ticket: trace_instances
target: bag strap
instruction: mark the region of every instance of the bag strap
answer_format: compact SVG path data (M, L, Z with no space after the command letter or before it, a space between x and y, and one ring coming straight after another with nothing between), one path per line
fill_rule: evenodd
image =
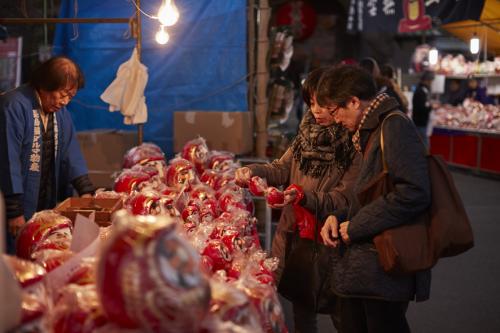
M407 120L409 119L401 112L399 111L395 111L393 112L392 112L384 118L381 125L380 136L380 145L382 158L383 170L384 172L388 172L388 169L387 162L384 155L384 141L383 128L385 123L388 118L395 116L399 116ZM423 142L421 138L422 144Z

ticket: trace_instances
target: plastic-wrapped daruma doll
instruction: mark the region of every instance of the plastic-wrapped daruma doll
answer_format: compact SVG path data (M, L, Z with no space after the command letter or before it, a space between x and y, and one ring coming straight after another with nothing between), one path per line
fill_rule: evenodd
M123 167L126 168L130 168L137 164L143 164L150 161L160 160L164 160L164 155L160 147L152 143L143 143L143 144L132 148L125 154L124 158Z
M198 332L201 320L208 311L210 298L210 289L204 274L200 270L199 256L194 249L176 230L177 220L166 216L132 216L122 210L117 212L114 219L115 231L103 247L97 273L97 284L103 309L110 320L126 328L141 328L152 332L183 333Z
M189 141L184 145L181 155L183 158L191 162L195 167L199 175L201 175L207 166L208 160L208 156L209 150L204 138L200 137Z
M83 286L73 284L69 284L61 290L61 295L54 308L52 314L53 331L59 333L92 333L98 328L106 324L108 320L105 316L101 308L97 294L95 289L95 285L91 284Z
M181 158L177 158L172 160L170 164L167 168L166 177L166 182L168 186L173 187L179 190L184 188L184 191L190 191L192 185L198 183L198 179L196 175L195 169L192 163L185 159Z
M225 171L231 168L233 168L236 164L234 161L234 154L230 152L224 151L212 151L209 158L209 168L218 171Z
M116 178L114 186L114 191L121 193L130 193L136 190L140 190L141 184L149 180L151 176L141 171L125 170Z
M71 235L73 226L71 220L51 210L36 212L31 219L24 225L20 232L16 242L17 252L18 256L25 259L33 259L30 257L40 243L49 241L53 238L58 240L59 242L63 237L68 239L68 248L71 241Z

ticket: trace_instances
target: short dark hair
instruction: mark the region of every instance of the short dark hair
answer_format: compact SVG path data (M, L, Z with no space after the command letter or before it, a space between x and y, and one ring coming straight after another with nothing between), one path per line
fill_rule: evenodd
M362 68L366 70L372 75L380 75L380 69L376 60L370 57L367 57L360 60L359 65Z
M340 106L345 106L349 99L355 96L361 100L368 101L375 97L377 90L373 76L364 69L358 66L348 65L339 65L330 69L323 74L317 88L317 95L316 95L319 105L324 106L333 103Z
M84 87L84 77L82 72L78 65L68 57L62 56L58 56L51 58L43 63L33 71L30 79L30 83L34 88L49 91L55 91L69 86L74 87L78 90Z
M381 68L380 67L381 75L387 78L392 79L393 79L395 75L395 71L393 67L389 64L384 64Z
M319 67L319 68L312 70L308 75L304 81L302 85L302 96L304 101L309 108L311 106L312 98L316 93L317 87L323 73L327 71L328 67Z

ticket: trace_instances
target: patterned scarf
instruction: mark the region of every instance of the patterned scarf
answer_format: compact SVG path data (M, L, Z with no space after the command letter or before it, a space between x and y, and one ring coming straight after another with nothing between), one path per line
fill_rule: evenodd
M336 168L343 174L351 164L355 154L355 150L348 131L338 124L333 124L329 126L324 126L317 124L311 111L308 111L304 116L299 127L299 131L291 146L294 158L299 164L299 169L305 174L315 178L319 178Z
M352 141L356 151L361 152L360 135L360 131L364 123L368 116L373 110L377 109L380 104L384 101L389 98L389 95L385 93L381 93L375 97L367 108L363 111L363 115L361 120L358 126L356 131L352 137Z

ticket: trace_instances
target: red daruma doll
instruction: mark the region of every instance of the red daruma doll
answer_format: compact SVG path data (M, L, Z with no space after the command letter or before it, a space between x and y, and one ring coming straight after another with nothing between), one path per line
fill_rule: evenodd
M139 328L150 332L179 333L198 332L201 321L208 311L210 299L210 291L208 282L200 269L200 257L194 249L176 230L177 220L167 216L133 216L122 210L116 213L114 223L116 229L103 248L97 274L97 286L104 312L109 319L120 326L128 328Z
M153 161L160 160L160 161L164 160L164 155L160 147L152 143L144 143L140 145L132 148L125 153L123 164L123 168L130 168L137 164L144 164L148 162Z
M266 180L258 176L253 176L250 180L248 184L249 192L256 196L264 196L266 191L268 187Z
M183 158L191 162L195 166L198 176L202 174L206 167L208 162L208 156L209 150L204 138L200 137L189 141L184 145L181 155Z
M170 187L172 187L178 190L184 189L184 191L191 191L191 186L199 182L198 178L196 174L195 168L193 164L187 160L182 158L176 158L171 161L169 166L167 167L166 176L166 184Z
M285 201L285 197L283 192L274 187L268 187L265 194L266 200L267 203L272 206L285 204L284 203Z

